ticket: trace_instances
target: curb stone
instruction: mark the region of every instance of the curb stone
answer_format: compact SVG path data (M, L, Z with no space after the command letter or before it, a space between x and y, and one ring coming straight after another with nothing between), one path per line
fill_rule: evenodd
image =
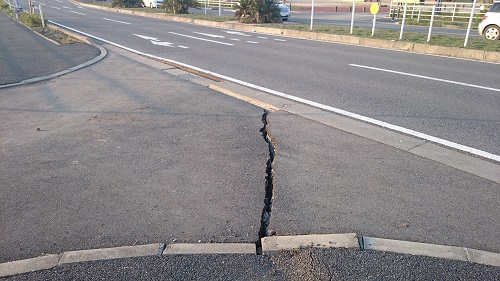
M265 237L261 239L263 255L271 255L279 253L280 251L312 247L313 248L352 248L356 249L392 252L449 259L495 266L500 267L500 253L496 253L460 247L412 242L370 237L359 237L354 233L347 233L343 234L318 234L287 236L275 236ZM185 243L169 244L159 243L154 244L74 251L69 251L58 255L53 254L27 259L3 263L0 264L0 278L36 271L48 269L67 264L83 262L138 257L164 255L222 254L257 254L256 244L250 243Z

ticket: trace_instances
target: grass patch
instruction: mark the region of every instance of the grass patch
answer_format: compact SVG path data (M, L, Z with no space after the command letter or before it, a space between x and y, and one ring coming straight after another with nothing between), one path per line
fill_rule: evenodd
M372 38L386 40L406 42L433 45L438 46L464 48L463 46L465 38L453 36L435 35L431 37L431 41L427 44L427 33L411 32L404 32L402 40L399 40L400 31L390 30L375 30L375 35L371 37L371 29L365 28L360 28L354 27L352 36L367 38ZM498 40L494 41L481 38L469 38L468 44L466 49L470 49L496 52L500 52L500 41ZM323 25L315 25L312 32L340 35L349 35L350 27ZM310 26L306 24L267 24L261 26L310 32Z
M31 28L35 31L46 37L51 39L59 43L60 44L66 44L81 43L81 41L80 40L68 35L65 33L47 26L45 27L39 27Z

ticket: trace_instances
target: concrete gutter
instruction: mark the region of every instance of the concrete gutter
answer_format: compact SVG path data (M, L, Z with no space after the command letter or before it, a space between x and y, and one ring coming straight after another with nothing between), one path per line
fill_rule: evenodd
M250 32L255 32L303 39L342 43L363 46L404 51L426 54L443 56L483 61L487 62L500 63L500 52L492 52L460 48L438 46L399 41L385 40L369 38L363 38L354 36L340 35L285 29L264 27L255 25L243 24L235 22L217 22L187 18L157 13L149 13L123 9L117 8L105 7L82 3L74 0L69 0L75 4L86 7L116 12L172 21L213 27L227 29Z

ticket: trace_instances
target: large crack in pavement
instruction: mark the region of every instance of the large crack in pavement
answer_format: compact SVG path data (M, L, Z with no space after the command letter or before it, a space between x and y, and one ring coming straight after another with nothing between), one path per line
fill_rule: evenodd
M274 187L275 187L274 172L275 172L274 165L274 158L277 150L276 143L272 137L269 133L267 128L268 122L268 113L266 110L262 116L263 126L260 131L264 140L268 143L269 151L269 158L266 164L265 191L264 206L262 211L260 228L259 233L259 240L257 243L258 254L261 252L261 245L260 238L266 237L272 235L272 232L270 228L270 222L272 207Z

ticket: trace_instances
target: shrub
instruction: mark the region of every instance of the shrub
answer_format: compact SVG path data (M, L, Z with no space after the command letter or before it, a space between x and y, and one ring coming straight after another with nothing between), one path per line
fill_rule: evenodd
M115 7L132 8L138 8L143 6L142 0L113 0L111 4L111 7Z
M241 23L277 23L282 21L280 13L280 9L273 0L241 0L238 4L233 5L236 11L235 15Z
M19 20L23 23L30 27L42 27L42 21L40 15L36 14L32 14L24 13L20 13L20 17Z
M199 8L200 6L197 0L165 0L161 6L161 8L165 9L168 13L179 14L187 14L189 13L188 9L191 8Z

